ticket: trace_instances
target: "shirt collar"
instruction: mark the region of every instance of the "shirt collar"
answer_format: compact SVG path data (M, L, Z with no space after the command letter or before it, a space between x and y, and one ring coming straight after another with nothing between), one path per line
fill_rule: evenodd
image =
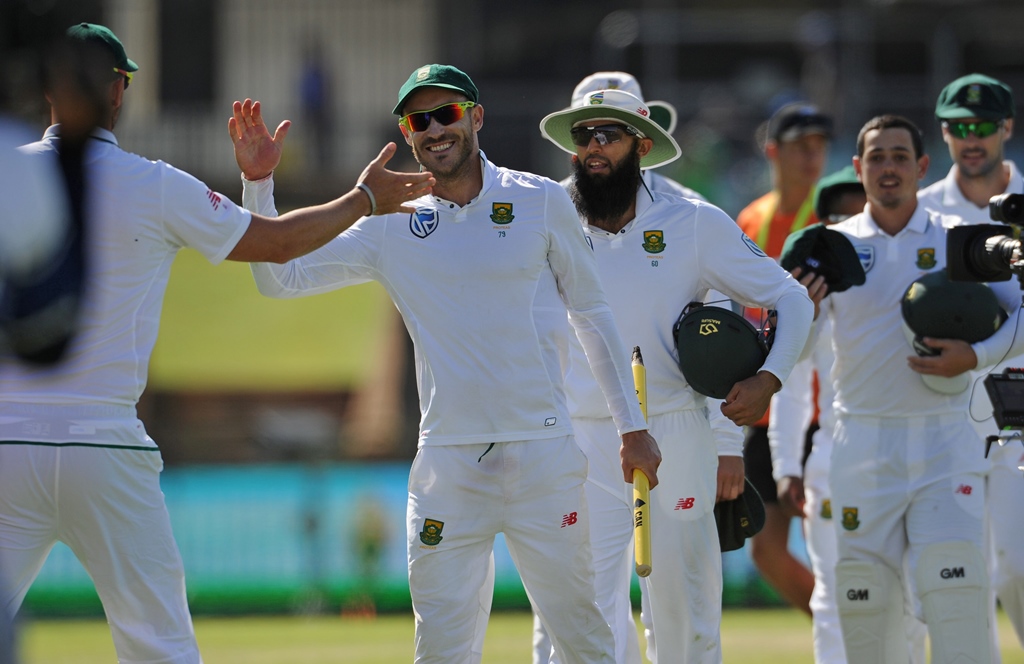
M94 128L91 134L92 138L116 145L118 145L115 135L109 130L100 128ZM58 123L47 128L43 135L43 139L54 139L59 138L61 125Z
M468 207L478 201L489 189L497 179L497 166L488 160L482 149L479 152L480 165L482 177L482 186L479 193L463 207ZM435 202L442 203L448 206L455 204L436 195L432 197Z
M943 196L942 203L944 207L968 206L977 207L965 198L956 181L957 166L955 164L944 179L942 187ZM1009 183L1004 193L1024 193L1024 179L1012 160L1003 160L1003 165L1009 168Z
M866 211L860 215L860 219L857 224L864 237L875 235L880 235L888 237L899 237L909 232L920 234L926 233L928 229L929 219L928 212L922 204L918 203L916 208L906 226L894 236L890 236L878 226L876 222L868 211Z

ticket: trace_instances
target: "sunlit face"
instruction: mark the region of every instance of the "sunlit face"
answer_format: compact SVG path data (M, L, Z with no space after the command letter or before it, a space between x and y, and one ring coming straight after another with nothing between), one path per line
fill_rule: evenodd
M646 138L640 138L624 132L621 140L611 143L604 143L594 136L586 146L576 146L576 157L584 173L591 178L598 178L607 177L620 167L630 154L636 150L642 158L648 153L653 145L652 139ZM603 126L612 125L625 126L620 123L601 120L594 123Z
M461 119L447 126L434 119L425 131L409 133L403 126L402 132L417 161L425 170L429 171L440 181L459 178L470 169L480 167L475 159L479 149L477 134L483 123L483 108L478 105L469 109ZM406 99L401 112L405 114L430 110L447 103L465 101L467 97L451 89L429 86L416 90Z
M1001 166L1004 159L1004 144L1012 136L1013 118L1004 119L999 129L994 134L981 138L970 132L966 138L959 138L953 135L946 126L942 127L943 139L949 148L951 158L956 165L961 175L970 178L986 176ZM980 118L967 118L956 121L970 124L981 122Z
M869 202L874 206L891 209L897 208L913 200L916 206L916 197L919 181L926 173L928 161L927 156L916 157L910 131L901 127L869 130L864 136L863 154L854 158L854 166L863 185Z

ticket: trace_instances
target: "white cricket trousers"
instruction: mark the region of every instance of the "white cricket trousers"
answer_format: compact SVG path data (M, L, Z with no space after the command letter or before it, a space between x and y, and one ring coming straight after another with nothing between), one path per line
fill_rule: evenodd
M633 551L634 530L632 500L632 485L624 481L620 458L621 439L611 418L573 418L573 426L577 443L588 459L588 473L585 490L590 518L591 546L595 572L596 601L613 633L615 644L615 661L619 664L641 664L641 655L630 595L630 588L635 566ZM534 664L560 664L552 650L550 641L539 618L534 615L533 660Z
M195 664L201 661L186 598L183 566L158 480L163 465L160 451L87 446L0 442L0 575L0 609L16 612L54 545L59 541L67 545L87 570L94 583L106 613L119 662L123 664Z
M595 601L594 573L589 538L589 520L583 487L588 463L571 435L554 439L514 442L420 447L410 472L407 524L410 587L416 624L415 661L419 664L461 664L481 662L482 653L473 650L486 626L488 603L484 598L491 591L488 576L495 535L501 531L531 601L536 608L561 661L568 664L614 663L612 634Z
M641 579L642 601L641 617L647 640L647 656L653 664L718 664L722 662L720 631L722 607L722 573L721 552L713 510L717 491L718 454L705 409L680 411L650 416L648 422L651 434L658 440L663 459L658 471L659 485L651 491L650 508L652 571L649 577Z

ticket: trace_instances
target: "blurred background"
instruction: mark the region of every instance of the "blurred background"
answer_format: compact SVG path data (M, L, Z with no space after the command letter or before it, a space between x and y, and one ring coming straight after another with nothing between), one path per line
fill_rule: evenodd
M186 169L238 203L241 189L226 130L232 100L261 99L268 124L294 120L276 182L279 209L322 202L348 190L361 170L387 141L400 141L394 169L414 169L390 110L408 73L422 64L445 61L468 71L480 88L487 119L479 139L490 160L559 179L568 173L568 157L539 136L539 118L566 105L577 82L596 70L625 70L638 77L646 98L674 103L680 118L675 134L685 156L660 171L695 189L732 215L769 188L769 173L756 135L769 114L787 101L810 100L834 116L837 129L827 173L849 163L858 128L882 111L904 114L922 126L933 164L924 185L943 177L951 164L932 112L939 89L959 75L977 71L999 78L1024 95L1024 4L1017 0L636 0L519 0L513 3L451 0L0 0L0 42L4 55L0 101L38 136L48 124L32 48L75 22L88 21L112 27L140 69L131 85L116 133L124 149ZM185 563L193 613L367 611L408 608L404 522L407 471L415 450L418 412L410 342L384 290L372 284L292 302L260 298L245 265L210 266L196 252L184 251L175 263L141 416L166 461L163 485ZM67 549L58 546L24 604L33 615L98 615L101 610L87 575ZM741 550L725 556L726 602L730 606L778 604ZM525 607L526 597L499 537L496 607ZM1020 164L1022 139L1013 139L1009 156Z

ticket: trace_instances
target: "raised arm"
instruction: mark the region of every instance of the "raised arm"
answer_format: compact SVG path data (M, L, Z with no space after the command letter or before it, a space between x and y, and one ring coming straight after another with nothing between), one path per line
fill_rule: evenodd
M358 179L355 187L340 197L328 203L295 210L276 218L253 214L250 226L227 258L234 261L283 263L315 250L342 232L363 216L414 211L404 203L429 193L435 181L430 173L401 173L389 170L384 167L398 149L394 142L386 145L375 159L368 164ZM283 142L290 127L290 121L282 121L272 137L263 121L260 104L248 100L233 103L233 114L228 124L236 159L244 177L249 180L258 180L270 177L280 160Z

